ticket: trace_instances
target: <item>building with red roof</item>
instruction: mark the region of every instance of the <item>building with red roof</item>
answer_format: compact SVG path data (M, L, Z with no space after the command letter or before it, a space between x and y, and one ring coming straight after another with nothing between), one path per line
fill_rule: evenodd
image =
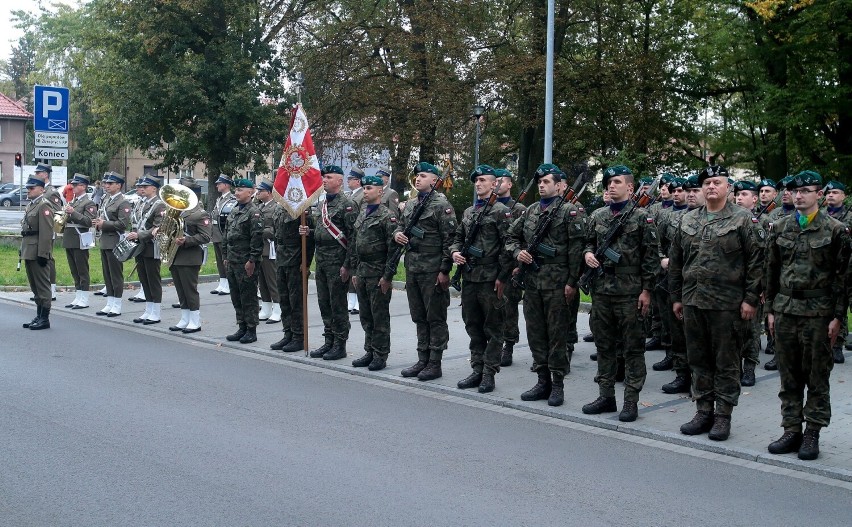
M25 139L27 122L33 119L33 115L25 109L23 105L12 99L0 93L0 182L4 183L13 182L15 166L14 162L16 153L24 153ZM26 164L26 160L22 161Z

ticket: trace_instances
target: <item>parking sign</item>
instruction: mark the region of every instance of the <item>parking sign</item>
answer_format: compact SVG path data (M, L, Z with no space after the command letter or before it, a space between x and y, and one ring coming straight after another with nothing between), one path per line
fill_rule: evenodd
M34 131L39 132L68 133L69 113L69 89L64 87L43 86L35 85L34 90Z

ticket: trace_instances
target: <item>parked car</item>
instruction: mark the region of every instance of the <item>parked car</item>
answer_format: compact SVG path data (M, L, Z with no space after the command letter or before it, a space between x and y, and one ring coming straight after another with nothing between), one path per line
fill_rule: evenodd
M0 194L11 192L14 188L18 186L13 183L8 183L0 185Z
M5 207L17 206L28 203L27 194L27 188L20 186L16 186L10 191L0 194L0 206Z

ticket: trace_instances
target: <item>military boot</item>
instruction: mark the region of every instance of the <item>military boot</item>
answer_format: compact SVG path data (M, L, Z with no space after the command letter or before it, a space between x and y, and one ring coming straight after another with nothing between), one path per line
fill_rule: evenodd
M800 431L792 430L785 430L782 436L777 440L769 444L768 451L772 454L786 454L799 451L803 441L803 435Z
M595 415L603 413L616 412L617 410L617 405L615 397L609 397L599 396L596 400L583 406L582 410L584 414Z
M564 402L564 378L562 374L556 373L552 373L552 382L551 391L547 402L549 406L561 406Z
M30 324L29 327L30 330L41 330L50 328L49 315L51 308L47 307L42 307L41 311L41 315L35 322Z
M669 394L688 393L690 392L690 379L687 377L681 375L677 375L675 379L671 382L663 385L661 389L665 393Z
M290 342L283 347L281 351L285 353L289 353L304 350L304 339L303 335L296 335L294 334Z
M598 357L597 354L598 353L592 353L589 358L590 358L591 361L596 362Z
M798 451L798 458L801 460L814 460L818 458L819 454L819 440L820 430L809 426L808 425L803 435L801 446Z
M531 389L521 394L521 399L524 401L532 401L545 399L549 398L552 388L550 372L545 370L538 372L538 381Z
M755 364L747 362L743 366L743 372L741 378L741 385L745 387L750 387L754 386L756 382L755 373Z
M671 348L667 348L665 357L662 360L652 365L652 369L655 371L667 371L673 369L674 362L672 353Z
M321 358L325 354L330 351L333 346L333 340L329 339L326 339L323 345L316 349L310 352L309 356L312 358Z
M482 381L483 377L482 372L473 371L470 375L463 379L457 382L457 387L460 389L467 389L471 388L478 387Z
M624 422L634 422L638 417L638 405L636 401L629 401L625 400L622 410L618 417L619 421Z
M292 333L288 331L287 333L286 331L284 337L280 340L269 346L273 350L282 350L286 346L292 341Z
M245 324L240 324L238 329L235 333L226 336L226 340L231 342L238 341L246 335L247 329Z
M659 337L654 336L649 339L645 344L645 351L652 351L659 350L663 349L663 343Z
M423 381L435 380L442 377L441 360L429 360L425 368L422 369L417 375L418 380Z
M833 360L835 364L841 364L845 362L845 357L843 351L843 345L837 345L833 347Z
M373 371L378 371L383 369L386 367L387 361L386 357L375 354L372 360L368 366L368 370Z
M256 327L247 327L245 334L239 339L239 343L245 344L252 343L257 341L256 331Z
M22 326L24 329L28 329L32 325L36 323L41 317L42 311L42 307L41 305L37 305L37 311L36 315L31 321L27 323L23 323Z
M482 373L482 379L479 385L478 390L479 393L487 393L492 392L495 388L495 373Z
M685 435L697 435L709 432L713 426L714 422L714 414L712 411L704 410L698 410L692 420L680 426L680 432Z
M721 415L715 414L713 424L708 434L708 438L715 441L723 441L729 438L731 426L731 415Z
M361 357L352 361L352 366L357 368L358 367L367 367L373 360L373 353L368 351Z
M594 342L594 336L592 333L588 333L582 337L582 340L585 342Z
M770 371L774 371L778 369L777 362L777 357L773 355L773 358L764 365L764 369Z
M765 350L765 354L770 355L774 355L775 353L775 343L774 338L770 335L768 336L767 337L767 345Z
M625 379L626 370L625 372L625 359L622 357L617 357L617 367L615 377L615 382L623 382Z
M401 376L408 378L417 376L427 365L427 360L420 359L413 365L401 371Z
M513 361L513 349L514 343L508 342L504 342L501 355L500 366L505 367L511 366Z
M347 357L346 346L346 341L338 341L333 344L331 349L322 356L323 360L338 360Z

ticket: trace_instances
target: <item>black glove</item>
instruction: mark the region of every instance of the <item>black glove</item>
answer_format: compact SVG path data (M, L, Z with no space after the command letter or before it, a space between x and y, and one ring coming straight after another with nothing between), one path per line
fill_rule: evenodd
M39 266L43 267L47 266L48 262L48 259L40 256L38 257L37 258L37 262Z

